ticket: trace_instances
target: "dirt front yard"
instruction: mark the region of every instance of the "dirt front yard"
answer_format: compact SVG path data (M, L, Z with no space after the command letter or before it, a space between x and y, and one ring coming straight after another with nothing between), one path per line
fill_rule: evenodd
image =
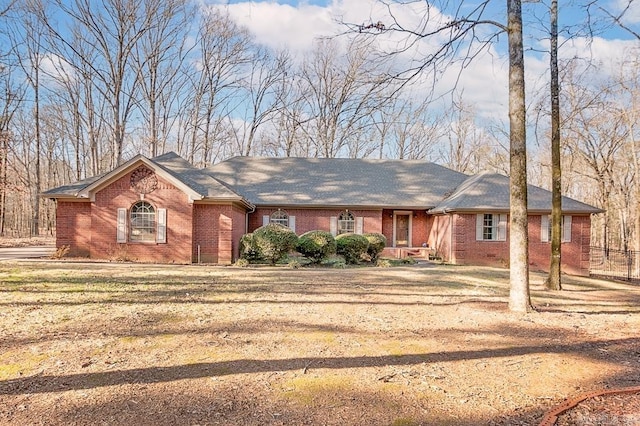
M536 425L548 410L568 397L596 389L640 385L640 287L598 280L565 277L565 291L556 293L542 291L542 275L532 274L533 301L540 311L522 316L507 312L508 270L451 266L417 266L393 268L318 269L256 268L79 263L67 262L0 262L0 424L63 425L73 424L149 425Z

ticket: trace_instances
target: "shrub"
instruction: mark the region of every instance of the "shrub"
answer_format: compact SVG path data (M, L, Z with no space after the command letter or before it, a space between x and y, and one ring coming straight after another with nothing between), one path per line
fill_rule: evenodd
M362 235L368 240L369 244L367 251L367 253L370 257L371 261L375 263L385 247L386 247L387 241L386 237L382 234L378 233L368 233Z
M296 250L301 254L307 258L313 263L319 263L323 260L336 253L336 243L335 239L331 233L326 231L315 230L304 233L300 236L297 243Z
M236 261L233 265L233 266L242 268L247 267L251 264L249 262L248 260L244 258L241 258L237 260Z
M52 260L53 259L61 259L67 255L70 250L70 246L68 245L63 245L61 246L56 248L55 252L51 255Z
M252 245L255 247L261 258L274 264L284 258L290 252L294 250L298 241L297 235L290 228L274 223L270 223L255 230L253 233Z
M362 235L358 234L347 233L336 236L337 254L343 255L347 264L356 264L361 260L362 256L366 254L369 244L368 240Z
M239 252L240 258L245 260L249 262L262 260L262 256L257 247L254 240L254 236L251 232L243 235L240 240L239 247Z
M380 258L382 259L377 259L376 266L382 268L389 268L393 266L392 260Z

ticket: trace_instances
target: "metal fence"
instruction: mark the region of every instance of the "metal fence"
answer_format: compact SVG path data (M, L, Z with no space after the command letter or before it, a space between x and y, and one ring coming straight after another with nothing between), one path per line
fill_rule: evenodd
M629 251L620 250L606 249L602 247L590 247L590 275L594 276L611 278L630 281L640 282L640 251Z

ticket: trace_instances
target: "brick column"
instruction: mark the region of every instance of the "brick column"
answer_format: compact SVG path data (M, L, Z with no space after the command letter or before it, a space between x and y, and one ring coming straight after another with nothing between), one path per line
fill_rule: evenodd
M228 216L220 213L219 220L218 254L218 264L231 264L233 260L233 246L232 242L233 230L232 232L233 223L232 219Z

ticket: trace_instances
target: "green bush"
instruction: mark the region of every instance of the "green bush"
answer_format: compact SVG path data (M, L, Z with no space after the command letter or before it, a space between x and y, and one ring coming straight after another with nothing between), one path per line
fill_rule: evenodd
M363 235L357 234L347 233L339 235L335 238L337 247L337 254L344 256L346 263L351 264L357 264L367 252L369 244L368 240Z
M370 257L371 261L375 263L385 247L386 247L387 241L386 237L382 234L378 233L367 233L362 235L368 240L369 244L367 251L367 253Z
M298 241L297 235L289 228L279 224L271 223L258 228L253 233L253 244L262 259L269 261L272 264L274 264L282 259L290 252L294 250Z
M312 262L318 264L323 260L336 253L336 240L330 232L318 230L303 233L298 239L296 250Z
M243 235L240 240L239 247L239 254L240 258L250 262L255 261L263 260L261 255L256 245L254 240L254 236L251 232Z

